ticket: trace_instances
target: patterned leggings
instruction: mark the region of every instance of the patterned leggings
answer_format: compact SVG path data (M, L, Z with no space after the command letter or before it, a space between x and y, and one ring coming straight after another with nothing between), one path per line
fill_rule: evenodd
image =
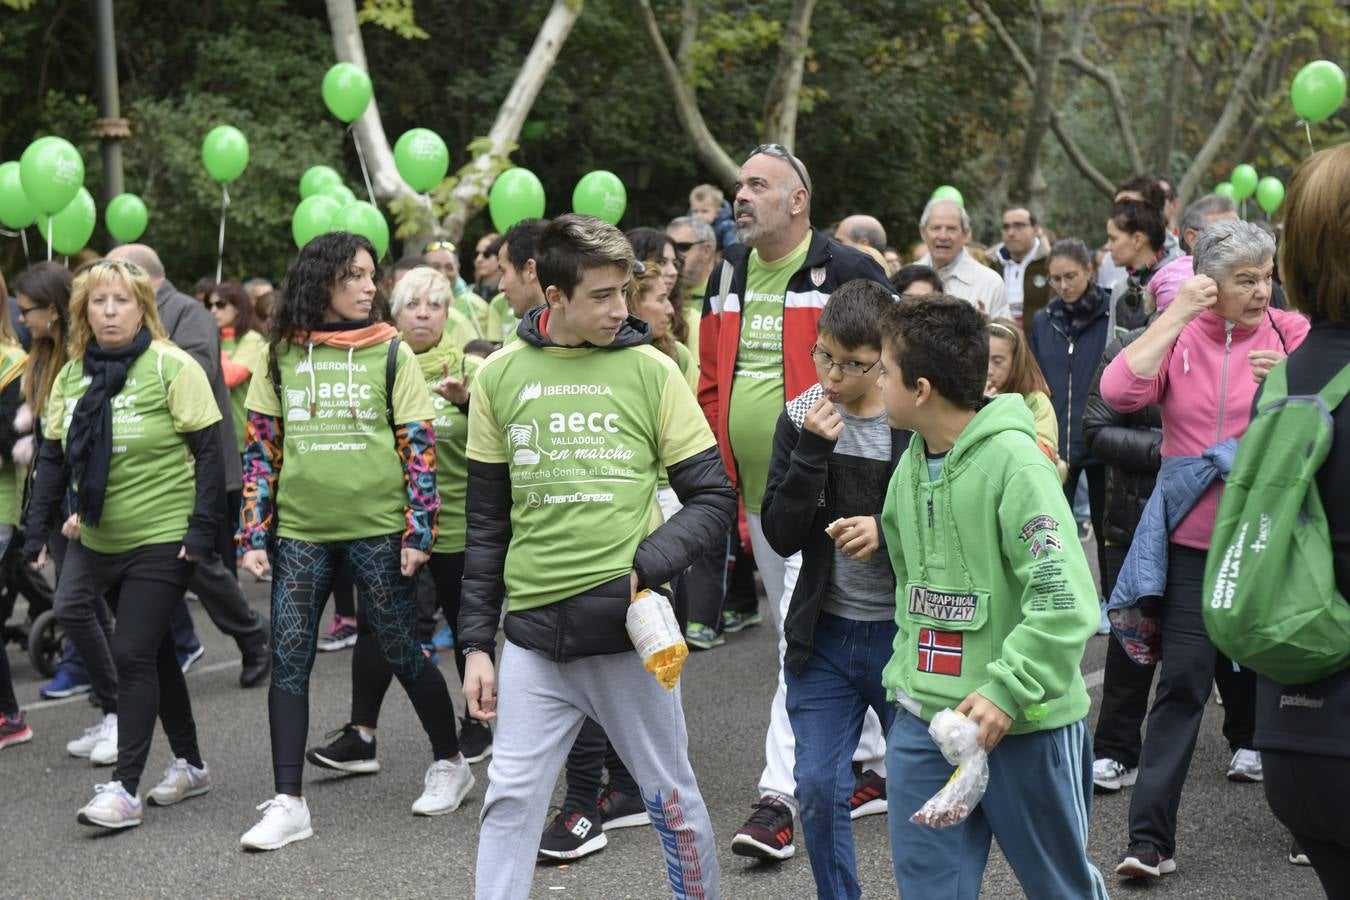
M345 559L349 565L364 612L381 653L404 688L432 744L434 759L448 759L458 754L453 708L442 674L425 658L415 636L416 613L412 579L403 578L400 572L400 534L340 542L316 543L279 537L273 564L272 613L273 674L269 694L269 716L276 792L300 796L305 746L308 730L308 685L315 655L320 620L338 565Z

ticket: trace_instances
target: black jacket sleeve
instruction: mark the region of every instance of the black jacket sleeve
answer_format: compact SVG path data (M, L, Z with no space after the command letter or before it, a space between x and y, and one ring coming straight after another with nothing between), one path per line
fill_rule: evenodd
M825 486L829 460L836 444L804 428L798 429L785 410L779 417L775 430L770 468L762 508L761 521L766 539L775 552L786 557L803 550L809 541L821 494Z
M505 593L504 568L511 537L511 493L508 464L469 460L466 508L467 527L464 571L457 637L459 651L481 650L495 656L495 644Z
M20 379L16 378L0 392L0 457L10 459L14 444L20 435L14 425L15 415L23 402Z
M215 552L225 501L225 485L224 462L220 449L219 430L222 424L218 422L204 429L183 434L184 439L194 458L195 495L194 508L188 519L188 526L182 545L193 555L205 557Z
M633 566L638 576L639 588L660 586L682 572L727 534L737 516L737 495L728 478L718 448L713 446L667 468L669 482L684 507L644 539L636 550Z
M1083 432L1088 449L1094 458L1105 464L1138 473L1149 474L1157 472L1161 465L1161 450L1162 436L1160 430L1139 427L1129 423L1130 416L1116 411L1101 398L1100 383L1103 371L1127 343L1118 337L1108 345L1093 380L1083 415Z
M36 560L56 525L61 503L69 481L69 473L62 444L60 440L44 440L42 444L36 461L33 481L25 519L25 540L23 550L24 558L29 561Z

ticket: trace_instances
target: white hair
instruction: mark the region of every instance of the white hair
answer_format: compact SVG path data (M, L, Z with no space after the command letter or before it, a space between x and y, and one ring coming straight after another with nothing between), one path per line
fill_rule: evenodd
M952 200L942 199L932 199L925 206L920 219L920 230L926 230L933 212L939 205L946 204L952 206L959 210L962 232L969 235L971 228L971 221L969 215L964 207Z
M1257 225L1239 220L1221 220L1212 223L1202 231L1196 239L1193 250L1195 272L1221 282L1235 269L1244 266L1261 266L1273 259L1276 248L1273 237Z
M439 300L446 309L450 307L453 296L453 287L447 278L438 271L427 266L417 266L410 270L398 282L390 296L390 314L396 317L408 303L418 297L424 296L431 301Z

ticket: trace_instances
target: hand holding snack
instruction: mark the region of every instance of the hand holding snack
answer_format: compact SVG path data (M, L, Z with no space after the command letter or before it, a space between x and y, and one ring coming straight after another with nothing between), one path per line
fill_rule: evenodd
M929 733L948 761L958 767L946 784L910 817L912 822L937 829L953 826L965 820L982 798L987 788L989 776L987 755L979 743L980 730L975 723L950 709L944 709L935 716L930 724Z

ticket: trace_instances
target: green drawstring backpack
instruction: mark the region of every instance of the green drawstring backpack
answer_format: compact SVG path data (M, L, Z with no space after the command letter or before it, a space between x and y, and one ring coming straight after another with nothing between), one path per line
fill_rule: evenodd
M1301 684L1325 678L1350 664L1350 605L1337 589L1329 531L1315 477L1329 452L1334 432L1332 413L1350 392L1350 365L1345 368L1315 396L1288 396L1286 363L1281 363L1268 374L1256 414L1242 439L1220 503L1206 567L1202 608L1204 624L1216 646L1233 660L1284 684Z

